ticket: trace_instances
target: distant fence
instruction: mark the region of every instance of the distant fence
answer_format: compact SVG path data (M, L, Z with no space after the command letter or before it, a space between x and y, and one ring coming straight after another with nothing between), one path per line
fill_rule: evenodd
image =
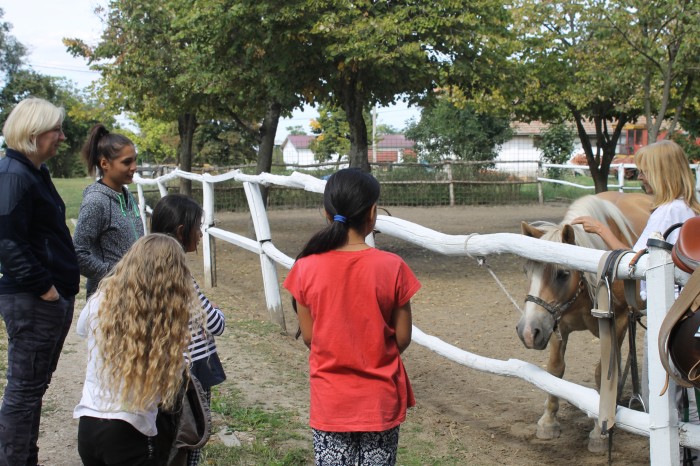
M594 191L588 166L547 164L536 160L508 161L445 161L437 163L371 163L372 173L382 185L381 206L445 206L491 204L543 203L547 200L563 198L575 198ZM310 208L319 206L319 198L310 192L271 184L268 188L267 208ZM234 178L218 184L215 210L220 211L246 211L248 206L242 182ZM346 167L348 163L324 163L311 165L273 165L271 174L287 176L296 171L323 179L339 169ZM613 164L610 169L611 177L607 187L612 190L627 191L641 190L637 179L628 179L625 175L636 171L635 164ZM216 175L236 170L243 174L255 175L255 165L227 167L198 167L192 173ZM159 177L175 170L175 166L141 166L138 173L146 177ZM177 191L179 182L175 178L165 185L166 190ZM195 184L193 188L193 196L201 202L202 188ZM154 199L158 193L146 190L145 195ZM692 163L691 168L697 172L697 165ZM700 191L700 179L697 186Z

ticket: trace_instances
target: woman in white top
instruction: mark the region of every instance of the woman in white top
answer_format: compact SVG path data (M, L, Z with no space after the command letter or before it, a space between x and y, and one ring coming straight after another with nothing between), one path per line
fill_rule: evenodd
M645 192L653 196L652 213L643 231L634 246L635 251L644 249L651 234L657 232L664 233L669 227L700 214L700 203L696 197L695 178L689 166L689 162L682 148L675 141L663 140L641 148L635 156L635 162L639 170L639 179ZM627 249L625 245L618 240L606 226L589 217L579 217L570 223L581 224L587 232L597 233L611 249ZM678 390L679 407L682 420L696 424L700 422L697 410L697 403L694 390ZM671 243L675 243L678 233L676 229L666 240ZM641 281L641 298L646 299L646 284ZM643 388L645 404L648 401L648 386L645 382ZM698 453L685 450L683 453L686 458ZM647 343L645 334L645 360L644 369L646 369L646 349ZM687 394L687 401L681 401ZM647 380L645 373L642 379Z
M78 449L84 466L123 465L155 465L158 460L156 441L156 416L159 404L168 409L174 405L186 367L182 355L190 341L189 322L192 314L201 315L182 247L176 239L160 234L152 234L139 239L102 282L81 313L77 330L88 342L89 357L82 397L74 412L74 417L79 418Z

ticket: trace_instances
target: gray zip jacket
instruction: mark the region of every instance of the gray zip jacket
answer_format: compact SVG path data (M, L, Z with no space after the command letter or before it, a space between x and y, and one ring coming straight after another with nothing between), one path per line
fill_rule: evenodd
M130 192L124 187L123 193L118 193L99 181L85 188L73 240L78 259L81 275L87 277L87 297L91 296L95 291L99 282L113 267L122 257L136 240L144 235L144 231L137 204Z

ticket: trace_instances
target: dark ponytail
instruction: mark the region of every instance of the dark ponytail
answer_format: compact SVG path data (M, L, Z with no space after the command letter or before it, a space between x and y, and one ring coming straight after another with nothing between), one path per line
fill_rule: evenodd
M109 132L104 125L98 123L93 126L81 151L81 158L87 167L88 175L93 176L98 173L102 176L102 171L100 167L100 159L103 157L109 160L115 159L124 147L134 145L130 139L123 135Z
M297 259L314 254L326 252L342 246L346 243L348 236L348 229L353 228L362 231L369 217L369 212L380 196L380 186L378 182L372 175L357 168L347 168L334 173L327 181L324 192L324 209L331 219L339 215L344 219L334 220L327 226L318 232L310 239L297 257Z
M177 230L180 225L183 225L182 238L181 240L183 247L191 243L193 235L198 233L203 215L203 209L195 200L188 196L183 194L168 194L160 199L154 207L151 219L151 233L160 233L169 235L176 238L180 241L177 235Z

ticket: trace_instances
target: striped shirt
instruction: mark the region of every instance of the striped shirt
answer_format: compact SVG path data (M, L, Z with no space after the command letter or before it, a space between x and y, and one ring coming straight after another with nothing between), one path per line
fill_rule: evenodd
M200 325L195 328L193 327L196 323L194 319L189 321L189 327L191 335L191 340L188 346L189 356L186 355L190 361L197 361L206 358L217 351L214 336L222 334L225 328L225 317L223 312L218 308L212 305L205 295L201 291L197 283L193 278L194 285L201 305L206 315L206 322L204 328Z

